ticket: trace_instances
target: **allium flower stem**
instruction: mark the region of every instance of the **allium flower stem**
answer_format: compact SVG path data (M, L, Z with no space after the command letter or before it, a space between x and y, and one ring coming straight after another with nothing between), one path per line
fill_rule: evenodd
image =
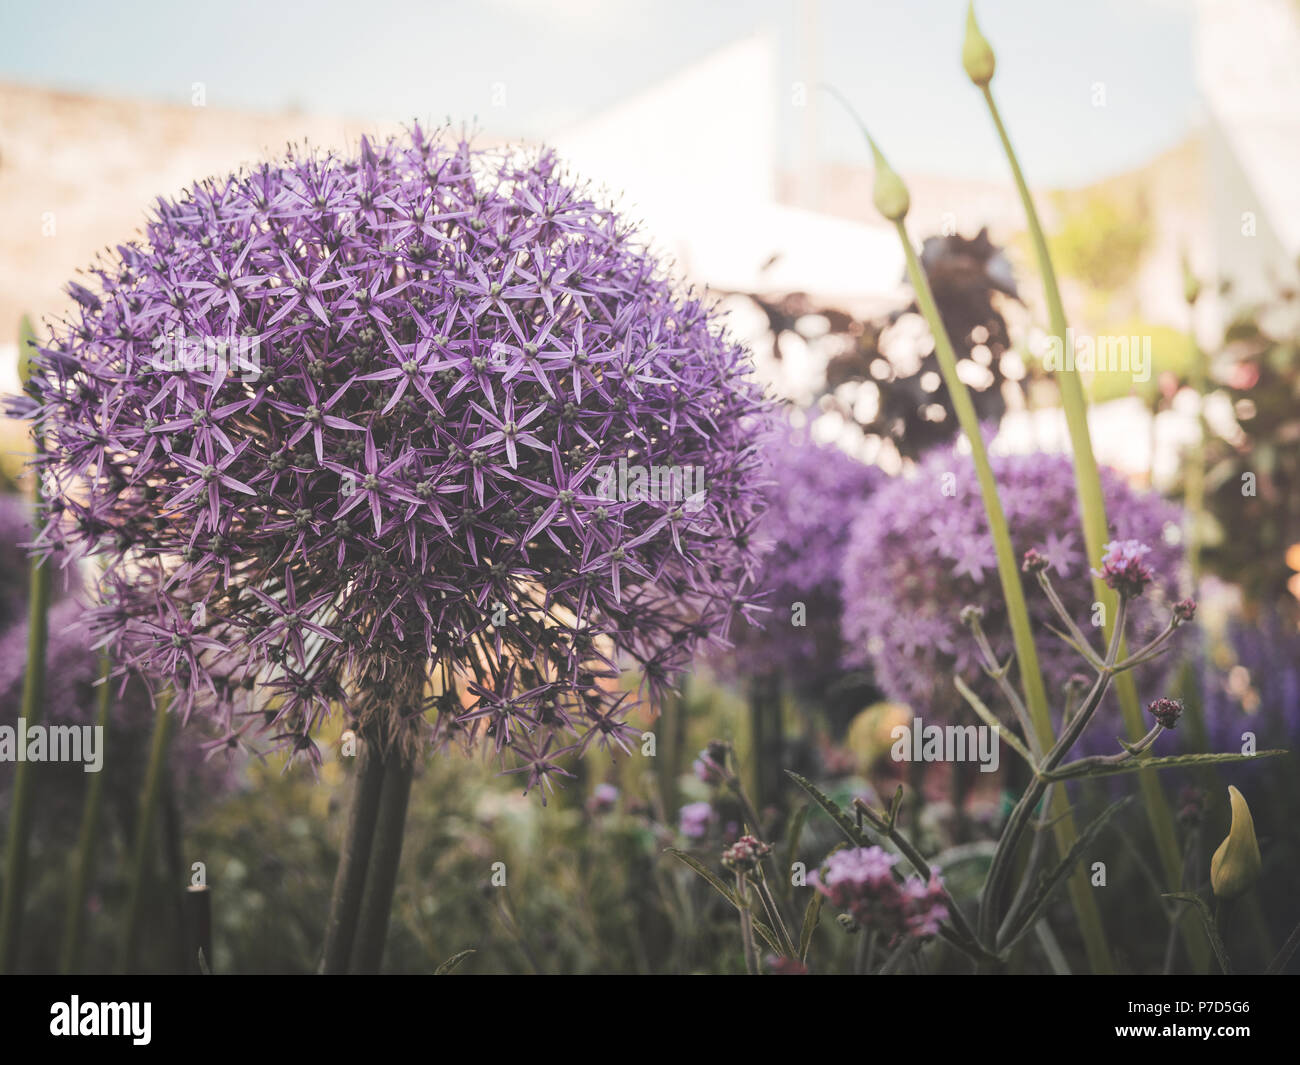
M1190 347L1191 383L1197 405L1198 436L1186 463L1184 498L1186 522L1187 555L1191 578L1192 597L1199 598L1200 587L1205 489L1205 472L1206 442L1210 436L1205 414L1205 395L1208 385L1207 359L1206 354L1196 339L1194 312L1195 298L1188 300L1188 342Z
M408 751L395 747L385 755L382 788L379 797L374 837L349 968L350 973L373 973L379 971L385 946L401 854L415 761Z
M79 970L83 947L87 894L94 874L103 800L104 773L90 774L66 911L59 971L66 975ZM111 678L112 662L110 654L106 650L101 653L96 723L100 737L108 737L114 698L114 686Z
M174 717L171 712L172 692L168 689L159 694L156 701L156 713L150 754L136 822L133 854L130 874L127 912L122 945L122 968L129 973L135 968L138 954L140 929L143 918L154 826L157 819Z
M325 941L319 971L326 974L346 974L354 943L374 835L384 775L384 761L375 741L363 738L358 756L347 820L326 924Z
M1045 747L1051 742L1053 735L1046 694L1010 534L969 391L958 376L955 354L925 275L902 220L895 223L905 254L908 272L919 306L931 329L943 377L961 426L970 443L996 553L999 575L1011 627L1027 708L1040 744ZM1085 881L1075 876L1070 883L1071 896L1094 970L1107 973L1113 969L1096 902ZM1061 855L1068 853L1076 838L1076 830L1064 790L1056 793L1054 830Z
M1088 557L1090 561L1099 559L1109 534L1104 497L1087 421L1087 404L1078 370L1057 373L1070 439ZM1048 306L1050 332L1063 345L1067 337L1067 321L1054 267L1036 207L988 82L980 87L1000 139L1022 201ZM1172 815L1153 770L1138 773L1140 788L1168 882L1176 887L1181 875L1181 863ZM1121 677L1116 686L1125 725L1134 740L1144 731L1136 686L1131 677ZM1189 927L1188 946L1199 963L1208 961L1208 946L1200 932ZM1113 617L1116 596L1094 577L1094 592L1098 601L1105 605L1107 618ZM1071 881L1071 891L1078 899L1086 889L1080 875ZM1100 957L1098 945L1089 939L1089 954L1095 968Z
M943 378L960 422L972 449L975 467L996 552L1000 580L1012 628L1022 683L1026 690L1026 701L1036 729L1041 735L1050 735L1051 729L1046 696L1015 555L996 483L981 434L977 415L968 390L957 374L957 360L927 278L901 219L895 225L906 257L907 269L920 308L932 332Z
M23 759L16 764L5 864L3 900L0 904L0 973L12 972L17 960L19 933L24 902L31 819L34 764ZM20 712L29 729L40 724L44 716L47 643L52 561L34 557L30 563L27 655ZM35 478L33 491L38 521L42 500L42 490L39 474Z
M751 745L754 762L754 776L756 801L762 809L778 805L781 799L782 765L782 714L780 677L774 672L765 672L752 678L749 695L751 732ZM755 824L752 829L759 832L762 826Z

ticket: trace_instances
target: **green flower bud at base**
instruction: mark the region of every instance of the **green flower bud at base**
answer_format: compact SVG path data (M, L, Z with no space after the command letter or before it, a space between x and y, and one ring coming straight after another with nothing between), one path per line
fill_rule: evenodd
M1262 860L1249 807L1244 797L1235 786L1228 788L1231 807L1231 823L1228 835L1213 855L1211 865L1211 882L1214 893L1219 899L1233 899L1247 892L1260 877Z

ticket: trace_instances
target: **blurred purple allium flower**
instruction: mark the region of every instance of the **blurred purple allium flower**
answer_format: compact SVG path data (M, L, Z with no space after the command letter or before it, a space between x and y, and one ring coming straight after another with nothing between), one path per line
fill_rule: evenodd
M47 654L45 713L43 724L50 726L91 726L97 721L99 655L89 647L91 642L84 605L70 597L50 607ZM126 681L114 680L114 701L101 752L111 798L124 810L134 809L144 777L154 722L153 704L145 685L137 676ZM220 798L237 786L242 760L212 751L208 730L195 727L172 738L168 763L173 791L184 805L197 806ZM74 838L80 819L84 789L91 779L80 762L49 762L37 779L41 811L52 807L51 830L68 839ZM0 637L0 723L12 725L18 716L26 667L28 626L25 619L8 627ZM13 763L0 760L0 795L7 794L13 774Z
M1101 561L1101 568L1091 570L1093 575L1102 579L1112 590L1125 597L1134 598L1141 596L1150 583L1154 580L1154 576L1144 560L1151 552L1151 547L1137 540L1130 539L1106 544Z
M25 621L27 616L30 564L25 546L34 540L32 521L34 510L30 502L14 494L2 493L0 497L0 631L12 624ZM61 573L51 573L50 602L59 602L65 594L76 589L79 585L75 573L66 570Z
M707 836L710 828L716 819L716 815L711 804L706 801L688 803L679 810L679 830L685 838L695 840L699 840Z
M928 883L914 875L901 882L892 872L898 857L875 846L836 851L827 858L820 870L809 875L809 882L837 908L849 914L860 927L880 934L887 944L894 944L906 937L929 938L938 934L940 922L949 917L941 885L935 873Z
M652 696L660 695L702 640L722 640L735 614L749 608L759 477L754 445L771 415L742 348L725 334L701 296L676 290L627 224L564 175L550 152L528 158L431 138L419 129L379 145L363 139L355 156L301 154L192 187L177 201L160 200L142 243L124 246L96 266L97 292L73 285L74 312L33 360L37 402L18 400L12 407L42 421L51 441L45 468L59 492L45 546L99 555L107 570L96 629L112 639L118 662L172 682L181 714L204 713L241 742L255 729L311 760L316 730L335 705L387 742L437 706L430 742L483 737L501 754L512 749L532 785L549 781L563 755L627 745L626 696L613 690L622 663L640 665Z
M0 629L25 616L28 588L29 565L23 545L32 539L31 524L31 506L13 494L0 494Z
M982 672L975 643L962 620L962 609L971 604L982 610L982 626L1001 662L1012 656L1013 642L996 569L995 553L971 459L944 448L925 456L914 478L899 478L876 491L855 521L844 563L845 636L852 660L872 662L876 680L887 696L935 718L968 713L953 685L956 672L992 707L1006 709L995 685ZM1071 459L1066 455L993 456L992 463L1016 552L1034 551L1049 564L1048 572L1062 601L1085 633L1092 633L1092 588L1086 561ZM1158 576L1154 591L1130 604L1130 646L1139 646L1165 627L1176 595L1181 549L1165 541L1165 526L1178 521L1178 508L1159 497L1134 491L1117 472L1103 468L1100 473L1109 518L1114 528L1153 546L1144 563ZM1025 592L1036 632L1040 661L1054 710L1062 705L1061 693L1083 661L1045 627L1059 624L1037 580L1025 579ZM1118 750L1111 725L1106 750Z
M735 651L718 659L720 673L735 678L776 671L797 689L812 695L843 669L842 612L840 570L854 511L886 477L882 471L856 460L837 445L816 443L809 427L799 428L784 421L763 445L766 508L756 533L770 550L764 557L757 586L767 595L762 604L769 609L755 624L738 625L733 637L737 645Z
M1300 631L1281 609L1262 609L1257 618L1230 617L1221 641L1217 641L1202 661L1201 679L1206 727L1211 751L1240 752L1245 732L1255 733L1259 748L1282 747L1294 750L1300 746ZM1220 769L1226 772L1238 767L1225 766Z

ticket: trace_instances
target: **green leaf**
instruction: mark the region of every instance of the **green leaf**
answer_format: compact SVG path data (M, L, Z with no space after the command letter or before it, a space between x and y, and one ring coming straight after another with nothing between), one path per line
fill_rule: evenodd
M753 915L753 908L746 903L715 874L696 858L676 848L666 848L665 852L677 858L700 876L738 910L750 910L752 925L755 932L762 937L774 953L781 955L785 953L779 944L776 936L770 927Z
M1208 905L1198 894L1191 892L1166 893L1162 897L1191 903L1195 906L1217 959L1224 974L1231 975L1232 971L1230 960L1217 928L1213 915Z
M690 868L706 881L720 894L737 909L747 908L731 888L726 885L718 876L696 858L676 848L667 848L665 852L673 856Z
M1281 974L1300 945L1300 924L1298 924L1271 963L1266 971L1266 975Z
M444 975L449 974L459 966L461 962L471 955L477 952L473 949L466 949L455 954L442 963L435 971L434 975Z
M858 827L854 820L849 816L834 802L807 779L792 771L786 770L787 775L800 787L809 794L816 803L830 816L854 845L860 847L868 847L873 844Z
M799 960L805 964L811 943L813 933L818 926L824 897L821 892L814 889L813 894L805 910L800 936L799 949Z
M801 806L792 819L787 836L786 850L784 868L789 869L797 857L799 843L811 808L810 804L805 803ZM786 893L788 897L790 887L787 879Z
M1014 733L1003 725L972 689L958 676L954 677L957 689L970 706L986 725L993 729L1001 740L1005 742L1029 764L1032 768L1036 768L1034 761L1026 747Z
M1025 910L1025 915L1017 928L1008 934L1008 941L1004 949L1009 951L1035 925L1057 889L1067 881L1079 859L1113 817L1132 801L1132 796L1127 796L1110 805L1082 831L1061 862L1048 874L1041 879Z
M1204 753L1141 759L1120 764L1083 766L1073 772L1069 764L1054 772L1042 774L1045 779L1055 781L1078 778L1085 779L1138 772L1147 769L1158 770L1183 766L1199 766L1217 764L1246 762L1286 754L1287 750L1269 749L1250 755L1227 753Z

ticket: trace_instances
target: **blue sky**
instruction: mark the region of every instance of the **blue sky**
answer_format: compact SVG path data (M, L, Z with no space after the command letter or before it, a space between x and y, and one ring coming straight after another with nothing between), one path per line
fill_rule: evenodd
M110 95L188 102L193 81L205 82L209 105L272 111L287 108L377 120L434 119L474 120L491 135L539 137L642 89L745 34L766 29L781 42L781 77L771 104L780 117L785 164L793 162L799 113L782 102L790 83L800 77L801 0L457 0L315 0L293 4L236 0L215 4L65 0L57 4L29 1L21 10L8 3L0 18L0 76L3 80ZM1139 164L1196 128L1199 112L1191 59L1192 0L983 0L978 13L1000 59L994 87L1032 182L1078 185ZM1006 171L978 95L959 67L965 0L818 0L820 76L851 98L899 169L971 178L1003 179ZM824 102L819 121L821 154L828 159L866 162L866 153L850 120ZM508 85L508 107L491 107L492 85ZM1095 84L1105 84L1105 107L1091 102Z

